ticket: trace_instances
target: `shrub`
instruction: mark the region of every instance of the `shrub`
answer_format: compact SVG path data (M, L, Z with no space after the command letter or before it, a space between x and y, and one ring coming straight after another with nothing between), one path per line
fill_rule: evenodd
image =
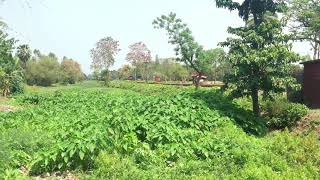
M34 61L30 61L27 63L26 70L26 79L28 84L31 85L47 86L51 86L54 83L58 82L59 76L60 65L58 61L55 59L46 56L42 56L41 59Z
M281 129L287 127L291 127L298 121L307 114L308 110L308 108L304 105L296 103L291 103L286 100L280 98L273 101L267 101L263 106L265 112L265 116L267 120L267 123L269 127L277 129Z
M22 74L20 75L14 76L12 80L12 83L11 92L15 94L23 93L24 91L24 79Z

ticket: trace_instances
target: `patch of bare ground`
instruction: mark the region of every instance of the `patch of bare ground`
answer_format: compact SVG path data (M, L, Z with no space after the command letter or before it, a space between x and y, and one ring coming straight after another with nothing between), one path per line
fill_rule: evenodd
M36 180L78 180L78 178L70 172L68 171L64 172L59 172L49 173L45 173L39 176L33 178Z
M308 115L304 117L301 121L299 121L294 129L294 131L301 133L303 133L316 132L320 139L320 110L311 110L308 114Z
M17 108L13 106L7 105L0 105L0 111L8 112L13 111L15 111Z
M31 176L32 179L39 180L78 180L78 179L75 175L68 171L62 172L58 171L56 172L48 173L44 173L40 175L36 176ZM25 166L21 166L23 167L20 167L20 173L26 176L30 175L28 170Z

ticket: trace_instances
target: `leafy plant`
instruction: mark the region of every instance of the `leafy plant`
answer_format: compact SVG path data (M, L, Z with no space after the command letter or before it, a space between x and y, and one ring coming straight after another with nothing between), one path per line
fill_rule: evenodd
M202 178L206 179L219 178L223 179L234 178L276 178L293 177L318 179L320 143L315 136L303 137L286 131L263 136L263 131L265 127L252 113L246 109L245 98L237 103L218 90L203 90L195 92L184 88L180 89L163 85L150 85L134 83L120 83L119 87L126 89L99 87L62 89L58 91L35 94L28 94L19 96L18 101L26 108L10 113L0 113L0 141L6 146L0 147L0 162L8 162L4 165L0 165L0 173L10 172L22 166L27 168L31 174L39 174L47 172L74 170L82 170L85 178L94 179L120 178L141 179ZM259 135L264 137L256 137L251 134Z
M307 115L308 109L305 105L295 103L291 103L283 99L279 98L274 101L267 101L264 108L266 112L265 117L266 115L268 125L272 128L280 129L282 128L289 127L289 128L293 126L297 121L302 120L300 119L306 115Z

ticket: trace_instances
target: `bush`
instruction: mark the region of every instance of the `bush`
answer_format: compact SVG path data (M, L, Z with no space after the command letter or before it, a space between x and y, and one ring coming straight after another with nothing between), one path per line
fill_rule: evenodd
M28 84L31 85L47 86L51 86L54 83L58 82L59 76L60 65L58 61L55 59L48 57L45 56L40 59L36 61L30 61L27 63L26 72L26 79Z
M296 103L291 103L286 100L280 98L273 101L267 101L263 106L263 108L265 112L265 116L267 120L267 123L270 128L281 129L287 127L292 127L298 121L307 114L308 110L308 108L304 105Z
M147 168L140 166L133 158L112 153L102 152L96 160L96 168L92 179L319 179L320 155L320 144L314 135L301 136L285 131L275 133L261 139L257 139L249 137L244 134L234 134L233 130L227 130L220 134L219 138L223 144L214 144L219 139L213 140L211 150L217 151L216 147L220 147L221 154L215 152L216 156L213 156L205 160L197 159L193 159L192 157L182 158L174 162L169 162L164 159L153 163L149 163ZM157 156L160 157L166 151L158 152ZM233 141L229 147L224 146ZM203 146L200 143L196 145ZM222 137L227 136L227 138Z
M22 74L20 75L14 76L12 80L12 86L10 91L15 94L23 93L24 91L24 79Z

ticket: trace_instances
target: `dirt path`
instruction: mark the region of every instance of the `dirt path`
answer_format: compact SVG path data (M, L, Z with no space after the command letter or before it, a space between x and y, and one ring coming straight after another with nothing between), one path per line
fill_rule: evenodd
M315 131L319 136L320 138L320 110L311 110L308 114L307 116L306 116L299 122L298 123L294 130L298 132L306 132Z

